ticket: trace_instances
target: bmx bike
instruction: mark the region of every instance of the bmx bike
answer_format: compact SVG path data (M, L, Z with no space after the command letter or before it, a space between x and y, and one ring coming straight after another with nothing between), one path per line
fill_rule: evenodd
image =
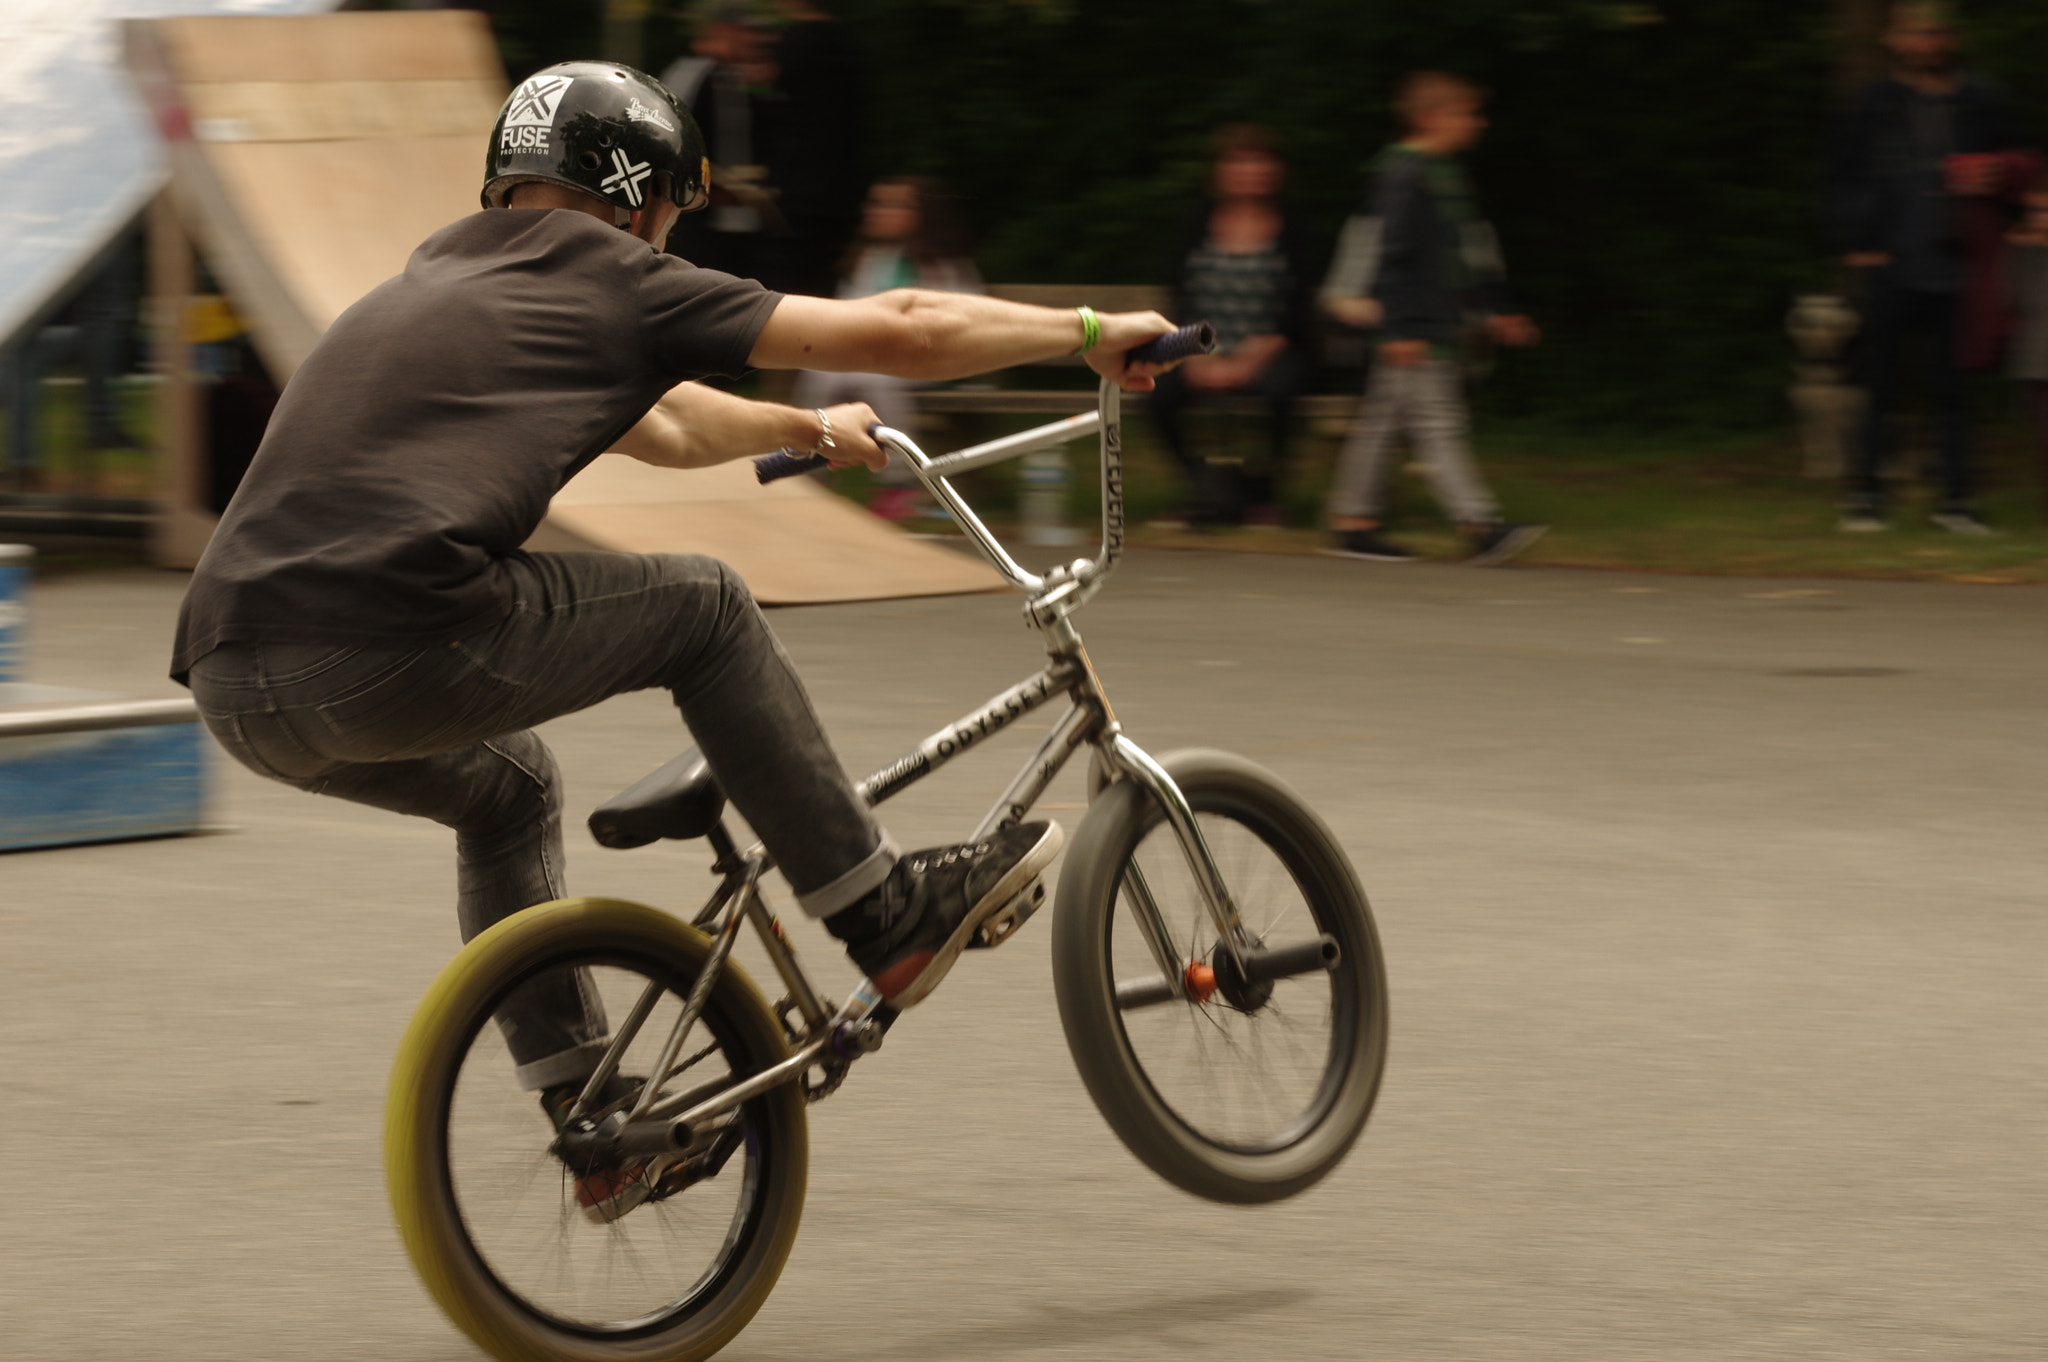
M410 1257L432 1296L475 1343L505 1362L695 1362L731 1342L766 1300L796 1239L807 1179L806 1105L837 1090L856 1061L879 1048L895 1013L867 983L836 1004L814 986L760 888L771 861L762 847L741 850L723 824L724 795L693 749L602 806L589 821L600 843L629 848L664 838L707 838L719 884L692 920L612 898L574 898L527 908L478 935L444 968L415 1013L392 1075L385 1125L386 1171L395 1215ZM1120 390L1105 381L1095 411L934 459L897 431L876 427L876 440L902 458L1007 582L1025 595L1024 617L1046 639L1046 667L931 735L857 787L872 804L883 801L1061 695L1071 703L969 840L1024 818L1072 755L1090 748L1089 805L1059 873L1051 945L1057 1008L1082 1081L1110 1126L1137 1158L1180 1189L1222 1202L1265 1202L1298 1193L1331 1172L1364 1128L1383 1072L1388 1017L1383 958L1366 898L1343 851L1320 819L1281 780L1242 758L1203 749L1152 757L1123 733L1072 619L1116 567L1123 548ZM1101 438L1102 539L1099 553L1035 575L1017 565L947 478L1093 431ZM496 1015L518 990L564 972L612 1024L595 1071L559 1123L519 1087ZM595 1169L630 1169L648 1195L621 1215L595 1209L572 1189ZM730 954L744 926L756 930L785 992L773 1007ZM1042 902L1038 881L989 920L975 946L1000 945Z

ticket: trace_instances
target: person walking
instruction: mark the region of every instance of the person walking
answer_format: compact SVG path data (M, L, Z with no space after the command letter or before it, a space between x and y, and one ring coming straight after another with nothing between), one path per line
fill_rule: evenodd
M1383 331L1359 416L1341 453L1331 499L1332 555L1384 561L1412 560L1416 554L1382 534L1394 446L1405 433L1416 447L1437 500L1465 537L1468 562L1500 563L1528 548L1547 527L1506 521L1471 456L1461 370L1469 317L1490 343L1512 346L1534 345L1540 339L1537 327L1510 304L1493 229L1479 216L1457 155L1475 144L1486 128L1482 92L1472 82L1444 72L1419 72L1404 80L1395 103L1409 135L1378 156L1352 253L1362 250L1376 222L1376 259L1353 263L1340 273L1370 283L1372 307L1354 306L1325 292L1325 306L1346 320L1380 323Z
M1931 345L1932 404L1939 426L1941 492L1931 521L1958 535L1990 534L1976 504L1958 319L1966 269L1957 210L1961 199L1998 192L2002 159L1991 154L2016 149L2010 106L2004 94L1982 77L1958 69L1955 32L1945 5L1905 2L1892 7L1884 37L1893 70L1864 90L1836 127L1828 161L1824 209L1833 244L1857 278L1863 316L1859 342L1859 377L1868 394L1867 413L1843 501L1839 529L1856 534L1887 528L1885 472L1894 441L1892 414L1906 379L1905 351L1917 339Z

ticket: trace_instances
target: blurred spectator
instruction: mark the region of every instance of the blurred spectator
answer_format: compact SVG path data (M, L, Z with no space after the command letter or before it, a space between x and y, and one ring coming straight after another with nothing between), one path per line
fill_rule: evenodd
M1893 438L1891 415L1904 376L1903 351L1915 337L1931 342L1932 399L1939 418L1942 492L1932 521L1958 534L1989 534L1976 511L1965 399L1959 303L1969 266L1963 247L1966 200L2002 192L2006 175L2004 153L2016 148L2007 98L1985 79L1957 68L1955 35L1944 5L1908 2L1892 6L1884 38L1894 69L1862 92L1835 131L1828 169L1825 210L1835 246L1859 277L1864 323L1859 337L1861 378L1870 400L1840 524L1843 531L1866 532L1885 529L1886 498L1883 477Z
M1306 378L1305 339L1310 266L1298 229L1279 198L1286 170L1270 134L1261 128L1236 125L1216 134L1210 198L1189 214L1173 259L1179 275L1176 316L1215 324L1220 352L1195 358L1160 378L1150 403L1170 452L1188 478L1187 517L1192 522L1246 521L1269 526L1283 523L1276 499L1285 467L1293 406ZM1190 449L1186 426L1189 409L1205 394L1251 394L1265 403L1269 450L1262 470L1237 482Z
M1373 295L1379 260L1381 224L1366 204L1343 223L1337 247L1317 298L1327 313L1345 326L1362 331L1377 330L1384 318L1384 310Z
M2008 238L2009 249L2005 261L2006 297L2016 317L2008 359L2008 374L2019 382L2036 431L2042 466L2044 517L2048 517L2048 188L2035 188L2025 194L2025 216Z
M693 9L692 55L673 62L661 75L661 80L692 113L702 131L713 167L712 205L707 212L682 217L671 234L669 249L695 264L781 286L764 275L776 273L762 245L769 235L786 229L762 160L761 107L775 81L774 28L781 15L762 0L706 0Z
M835 289L837 264L858 217L861 191L858 163L861 115L857 67L841 24L816 5L799 0L707 0L696 8L692 55L670 65L661 78L698 119L714 164L712 209L697 219L685 219L672 234L672 250L699 264L760 280L778 291L829 296Z
M787 229L770 247L781 290L827 296L834 292L841 257L861 216L862 184L859 165L862 105L857 65L843 25L809 0L779 0L778 7L785 24L771 54L775 68L773 96L763 108L760 152Z
M1368 279L1385 334L1368 382L1363 407L1341 456L1331 502L1336 554L1386 561L1408 560L1414 553L1381 535L1394 443L1404 433L1415 445L1438 501L1464 534L1472 562L1502 562L1535 541L1545 526L1503 523L1497 504L1471 458L1461 372L1468 318L1476 318L1483 338L1501 345L1532 345L1539 339L1534 324L1511 308L1494 231L1477 213L1469 183L1455 156L1475 144L1487 126L1480 89L1458 76L1422 71L1405 79L1395 105L1410 134L1378 157L1366 204L1354 221L1378 222L1377 256L1351 272ZM1360 321L1372 321L1374 308L1347 308Z
M921 176L904 176L878 182L869 190L862 218L862 234L846 257L845 277L836 296L851 299L907 287L965 293L982 293L984 284L970 257L965 232L936 181ZM915 430L915 408L909 393L917 384L891 375L805 371L798 376L792 403L803 408L820 408L853 401L867 401L885 425L907 432ZM913 476L893 458L883 473L870 509L891 520L908 515L917 498Z

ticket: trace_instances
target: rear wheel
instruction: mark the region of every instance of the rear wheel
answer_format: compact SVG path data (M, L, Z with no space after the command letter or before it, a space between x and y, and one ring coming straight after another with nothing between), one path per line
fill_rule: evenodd
M804 1096L793 1082L752 1100L691 1152L636 1165L647 1199L625 1208L593 1196L587 1168L573 1168L551 1151L557 1133L534 1092L521 1090L497 1015L520 987L567 971L614 1024L651 994L652 1010L626 1052L618 1072L643 1082L711 948L704 934L657 910L614 900L577 898L531 908L478 935L444 970L418 1010L402 1045L387 1103L386 1162L393 1207L408 1251L429 1292L470 1339L503 1362L694 1362L725 1347L766 1300L789 1254L800 1220L808 1166ZM788 1056L782 1028L742 972L728 962L665 1090L678 1092L749 1075Z
M1250 936L1266 951L1313 951L1319 935L1337 943L1336 964L1262 982L1237 977L1181 848L1154 797L1132 781L1117 781L1099 794L1068 853L1059 884L1053 947L1054 976L1063 1026L1084 1083L1110 1125L1133 1153L1167 1180L1197 1195L1228 1202L1260 1202L1289 1196L1317 1182L1341 1161L1369 1117L1384 1064L1388 1014L1383 959L1365 896L1344 854L1320 819L1277 778L1250 762L1221 752L1195 751L1161 759L1188 800ZM1139 923L1142 893L1156 904L1171 944L1166 968ZM1166 987L1169 968L1181 987Z

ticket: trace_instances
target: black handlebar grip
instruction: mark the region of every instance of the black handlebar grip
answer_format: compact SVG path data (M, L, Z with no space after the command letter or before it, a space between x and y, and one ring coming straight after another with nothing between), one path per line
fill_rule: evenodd
M773 454L761 456L753 460L758 483L763 485L784 478L829 467L829 460L821 454L807 454L786 448ZM884 427L880 420L868 424L867 433L872 440Z
M757 457L753 460L757 481L764 485L780 479L826 468L829 461L822 455L797 453L784 449L774 454Z
M1184 326L1131 349L1127 354L1127 363L1169 363L1197 355L1212 353L1216 349L1217 339L1214 327L1205 321Z

